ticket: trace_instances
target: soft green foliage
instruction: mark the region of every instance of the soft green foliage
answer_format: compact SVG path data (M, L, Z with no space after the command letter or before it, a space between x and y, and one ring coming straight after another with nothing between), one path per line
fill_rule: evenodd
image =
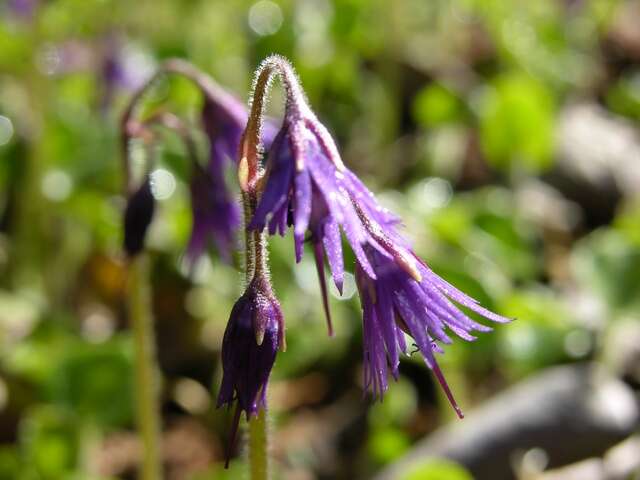
M489 87L482 101L481 112L481 134L482 146L488 160L498 168L507 169L514 164L535 172L548 168L552 163L554 122L554 104L552 96L546 86L530 77L519 74L506 74L498 79Z
M463 468L456 464L450 461L438 459L435 459L426 461L421 464L411 467L408 473L403 476L401 480L472 480L473 477Z
M184 58L211 74L219 84L246 102L253 69L270 52L291 58L314 110L335 136L345 162L403 221L417 253L439 274L489 308L518 319L469 343L455 339L438 359L465 413L528 375L560 363L601 359L616 349L613 332L637 324L640 305L640 204L637 193L619 189L638 150L620 150L615 139L602 148L607 158L595 158L589 135L567 141L563 113L575 102L601 107L605 118L632 125L640 118L639 74L635 46L627 43L620 22L629 15L625 1L493 0L296 0L148 0L136 1L41 0L32 18L12 14L8 1L0 5L0 480L132 478L137 459L117 455L132 448L133 406L131 333L125 307L126 263L121 252L124 195L118 120L136 84L149 75L160 61L173 56ZM300 264L294 264L292 235L270 241L273 284L287 319L287 351L279 354L270 386L270 408L276 415L275 469L285 478L369 478L449 419L451 412L418 354L402 359L398 382L392 381L382 404L362 400L361 310L355 292L352 252L345 251L345 296L329 286L336 337L327 336L312 254L308 249ZM151 158L142 141L131 145L140 175L147 160L168 171L174 188L159 204L147 243L151 261L168 467L176 477L197 480L242 478L247 465L235 457L228 472L222 470L231 413L214 409L220 378L219 348L230 309L242 289L241 258L226 266L213 254L188 273L182 258L191 227L188 183L190 172L180 137L166 131ZM160 81L146 99L141 115L168 110L197 127L202 99L191 83L176 78ZM434 459L408 473L402 480L468 480L472 476L456 465ZM113 85L105 74L107 55L114 55L130 77ZM282 115L282 92L276 83L267 112L277 119ZM578 148L579 167L564 158L566 146ZM193 133L203 161L208 147L202 132ZM227 175L236 192L236 171Z
M460 120L461 114L461 108L460 101L452 91L442 85L433 84L426 87L417 95L414 104L414 116L417 122L423 126L428 128L447 123L453 123Z

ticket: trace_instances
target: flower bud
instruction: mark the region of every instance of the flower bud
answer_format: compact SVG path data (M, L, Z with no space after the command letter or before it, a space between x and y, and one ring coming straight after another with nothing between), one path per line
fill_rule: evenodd
M124 249L128 256L132 257L141 252L144 247L144 241L149 226L152 220L155 208L155 201L151 191L151 185L148 176L138 190L132 194L128 200L124 216Z
M284 347L284 326L282 312L278 301L275 297L268 281L265 277L258 275L252 281L244 293L233 307L223 338L222 351L223 377L217 403L218 407L231 404L237 400L237 411L232 429L232 440L235 436L241 411L245 412L248 420L251 416L257 415L260 408L266 408L266 393L269 377L279 348Z

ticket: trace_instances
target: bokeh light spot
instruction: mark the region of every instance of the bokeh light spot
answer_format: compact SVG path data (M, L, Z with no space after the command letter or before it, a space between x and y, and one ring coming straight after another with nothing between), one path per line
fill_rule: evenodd
M279 30L283 22L283 17L281 9L276 3L268 0L260 0L249 9L248 21L250 28L257 34L261 36L273 35Z
M566 335L564 339L564 348L567 354L573 358L581 358L588 354L592 347L592 342L589 333L584 330L573 330Z
M174 175L166 169L158 168L150 174L152 194L156 200L165 200L171 197L175 191L176 187L176 181Z
M14 130L13 125L10 119L4 116L0 116L0 146L7 144L13 136Z
M41 192L47 199L58 202L66 200L69 196L73 187L73 183L71 178L67 172L59 169L52 169L43 176L41 183Z

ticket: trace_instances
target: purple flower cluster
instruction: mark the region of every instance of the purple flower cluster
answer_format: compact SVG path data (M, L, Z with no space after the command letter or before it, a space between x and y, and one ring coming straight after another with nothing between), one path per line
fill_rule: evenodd
M489 327L477 323L464 314L453 302L462 305L488 319L498 322L508 322L507 318L492 313L433 273L415 254L408 243L398 232L399 219L379 204L373 195L351 171L344 166L332 137L311 111L297 88L289 88L284 122L268 153L266 183L249 228L259 230L267 227L270 234L284 234L289 226L293 227L296 261L302 259L305 237L310 241L315 256L326 315L331 325L323 269L323 255L327 259L336 287L342 291L344 269L341 231L356 257L355 271L363 312L365 383L375 396L381 396L387 388L388 371L397 378L400 352L407 353L404 333L413 338L428 367L432 369L458 414L462 415L453 398L435 359L434 352L442 352L440 345L451 343L447 330L466 340L473 340L472 331L490 331Z
M344 278L343 235L355 258L354 271L363 313L364 384L375 398L382 397L388 387L388 374L398 379L401 354L408 354L408 344L413 343L435 376L458 415L463 417L436 361L436 353L443 353L442 346L452 342L451 333L467 341L475 340L473 332L488 332L490 328L475 321L462 311L462 307L496 323L510 320L486 309L434 273L414 252L410 244L400 233L401 220L382 206L356 175L345 166L332 137L308 106L293 70L286 60L275 56L266 60L258 71L250 115L240 102L220 89L199 72L179 61L168 64L167 71L184 74L196 82L206 95L200 120L209 142L209 160L205 168L194 160L190 184L193 216L193 228L186 255L191 265L212 242L222 258L229 259L234 246L235 232L240 222L240 209L235 196L226 184L225 171L236 164L247 217L247 288L232 310L222 344L223 379L218 398L218 406L237 404L233 427L234 437L242 411L250 418L266 407L266 389L278 349L284 349L284 322L280 306L269 283L265 233L283 235L291 228L293 232L296 262L302 261L305 242L311 245L317 269L325 314L331 335L332 329L324 267L326 259L335 287L342 293ZM132 256L143 248L144 235L153 215L153 199L148 181L130 199L125 217L125 247ZM279 75L285 86L287 100L282 126L277 132L270 122L263 122L265 98L273 75Z

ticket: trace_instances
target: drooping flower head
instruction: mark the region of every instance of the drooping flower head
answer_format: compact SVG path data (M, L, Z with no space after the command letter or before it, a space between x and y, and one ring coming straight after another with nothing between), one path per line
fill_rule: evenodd
M452 343L447 330L468 341L476 340L472 332L488 332L492 329L476 322L459 309L452 300L493 321L504 322L509 320L483 308L474 300L458 290L438 276L422 263L417 264L422 279L418 282L393 260L370 247L366 247L368 257L377 277L373 279L365 273L360 264L356 261L356 280L363 312L364 378L365 387L372 392L373 396L381 398L388 387L387 377L389 370L394 378L398 378L400 353L407 353L405 334L411 337L426 364L433 372L458 416L463 416L438 365L434 353L444 353L440 345Z
M293 226L296 260L301 260L305 238L309 239L314 251L325 311L330 325L330 319L324 278L323 253L327 258L337 288L341 291L344 270L341 237L342 230L356 258L355 270L363 311L365 383L375 396L381 396L387 388L387 372L398 375L399 353L406 352L404 332L413 338L428 367L432 369L456 411L461 415L434 357L434 352L443 352L436 342L450 343L446 328L467 341L473 339L471 331L486 331L490 329L471 320L453 304L451 300L467 307L488 319L501 322L509 320L488 311L433 273L413 252L409 243L397 230L401 220L379 205L374 196L351 171L344 166L332 137L309 108L296 77L287 61L279 57L269 57L258 72L254 96L259 95L261 85L268 85L271 74L278 74L284 83L287 97L283 124L268 154L262 195L249 228L284 234L289 226ZM248 178L253 177L249 168Z
M260 409L266 408L266 393L269 377L275 361L277 351L284 346L284 328L282 311L266 277L262 275L256 275L233 308L223 337L222 352L223 378L216 406L237 404L232 430L232 444L238 427L241 412L245 412L247 419L258 414Z
M208 165L204 168L194 164L190 184L193 222L191 235L186 254L187 260L192 265L204 252L209 244L213 243L218 253L224 260L229 261L234 247L235 235L240 223L240 212L238 199L226 183L226 173L228 168L236 162L241 136L247 121L248 113L246 107L234 97L218 88L211 88L205 99L201 115L202 126L209 143ZM263 130L262 142L267 146L271 146L276 129L268 122Z
M186 254L188 262L193 264L204 252L209 244L213 243L222 258L229 262L234 245L235 233L240 223L240 212L237 200L225 182L225 172L236 158L241 134L247 119L247 112L243 105L234 98L216 91L216 99L205 98L201 116L203 128L209 143L209 153L206 168L197 165L193 166L190 183L192 214L192 230Z
M344 272L341 235L342 230L357 257L362 259L363 264L368 265L362 247L366 240L366 233L350 199L350 192L359 197L360 184L356 177L344 167L332 137L308 106L295 75L287 61L279 57L270 57L259 70L257 85L262 75L268 75L271 68L282 77L287 93L287 102L282 126L269 150L266 169L267 178L262 195L249 228L260 230L267 227L270 234L278 233L284 235L288 226L293 225L296 261L300 261L303 254L303 245L306 236L311 243L318 272L325 310L331 335L332 330L324 274L324 257L326 256L337 290L342 291Z

